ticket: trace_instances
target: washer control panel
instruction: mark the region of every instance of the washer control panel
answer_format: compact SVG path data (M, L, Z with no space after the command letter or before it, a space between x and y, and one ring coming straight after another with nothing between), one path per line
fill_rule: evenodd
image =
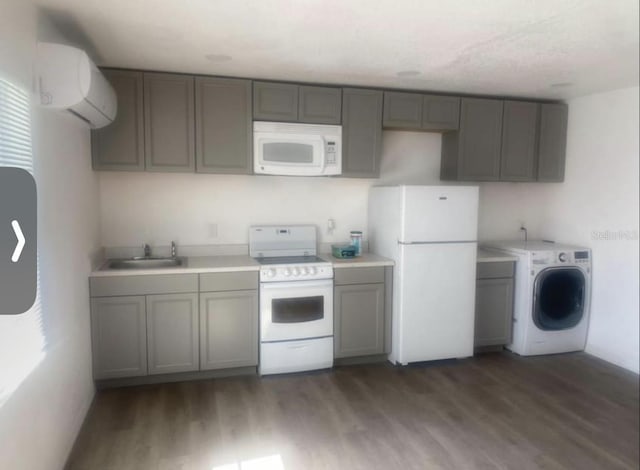
M534 265L556 265L573 264L577 265L588 264L590 261L590 254L588 250L583 250L579 251L535 251L531 252L531 260Z

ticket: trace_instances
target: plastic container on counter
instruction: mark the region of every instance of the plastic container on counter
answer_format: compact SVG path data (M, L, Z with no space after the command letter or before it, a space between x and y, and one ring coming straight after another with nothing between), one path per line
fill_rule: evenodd
M350 239L351 245L355 246L356 253L355 251L355 256L361 256L362 252L362 231L351 231L350 234Z

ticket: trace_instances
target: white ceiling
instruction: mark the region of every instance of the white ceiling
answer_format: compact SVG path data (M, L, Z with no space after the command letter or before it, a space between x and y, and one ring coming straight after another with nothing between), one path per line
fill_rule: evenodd
M426 90L548 98L568 98L596 92L637 85L639 78L639 0L254 0L36 0L58 25L90 51L99 65L167 71ZM398 72L420 73L416 76L397 76Z

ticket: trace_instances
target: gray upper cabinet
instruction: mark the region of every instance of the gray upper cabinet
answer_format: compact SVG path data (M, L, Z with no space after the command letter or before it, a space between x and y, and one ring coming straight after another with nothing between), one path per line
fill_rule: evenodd
M164 73L144 73L144 117L145 139L145 167L147 171L176 172L193 172L195 168L194 129L194 80L192 76Z
M498 181L500 176L500 162L502 135L503 101L491 99L463 98L461 102L460 127L459 131L448 132L443 135L442 146L441 179L446 180L481 181Z
M200 294L200 370L207 370L247 366L256 366L258 362L258 290L242 291L210 292Z
M254 120L293 122L298 122L298 85L281 83L267 82L253 82L253 116Z
M390 129L401 129L435 131L457 130L459 126L460 98L452 96L428 95L414 93L394 92L384 92L384 101L383 127Z
M304 123L327 124L341 124L342 92L341 88L322 87L314 86L300 86L299 91L299 100L298 121Z
M414 93L392 92L384 92L384 101L383 124L383 128L412 129L420 130L422 126L423 102L423 95Z
M194 371L199 370L199 328L198 295L194 293L181 294L151 295L146 297L148 364L148 375Z
M144 165L143 83L143 76L141 72L105 69L103 73L112 86L117 96L118 104L117 114L114 122L103 128L92 130L92 162L94 170L144 171Z
M540 107L540 132L539 139L538 172L537 177L538 181L547 182L560 182L564 181L568 112L568 108L566 104L542 104Z
M344 88L343 93L342 122L343 141L342 156L342 176L351 177L363 177L374 178L379 177L382 131L383 92L375 90Z
M459 129L460 102L460 98L454 96L424 95L423 97L421 129L426 130L440 131L455 130Z
M146 333L145 296L123 296L107 298L95 298L91 300L91 323L93 358L93 371L95 379L104 379L124 377L142 376L147 374L147 352Z
M195 100L196 154L197 158L196 171L200 173L217 173L248 174L252 172L252 101L251 80L198 77L195 80Z
M539 103L512 101L504 101L504 107L500 176L500 181L535 181L536 177L537 131Z
M323 124L341 124L342 92L340 88L331 87L309 86L283 83L265 82L253 82L253 119L258 120Z

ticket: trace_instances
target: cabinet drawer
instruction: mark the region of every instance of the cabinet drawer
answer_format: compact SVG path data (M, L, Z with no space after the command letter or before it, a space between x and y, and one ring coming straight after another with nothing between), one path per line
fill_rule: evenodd
M126 276L98 277L90 278L90 293L91 297L100 297L134 295L162 294L198 292L198 281L197 274L174 274L172 275L138 275Z
M503 262L481 262L477 263L477 271L476 278L479 279L504 278L509 278L514 276L514 269L515 263L512 261L507 261Z
M335 285L363 284L384 283L385 279L384 271L384 267L360 267L356 268L339 268L334 270L334 281Z
M254 290L258 289L258 272L250 271L251 272L234 272L210 273L200 274L200 292L230 291L247 290Z

